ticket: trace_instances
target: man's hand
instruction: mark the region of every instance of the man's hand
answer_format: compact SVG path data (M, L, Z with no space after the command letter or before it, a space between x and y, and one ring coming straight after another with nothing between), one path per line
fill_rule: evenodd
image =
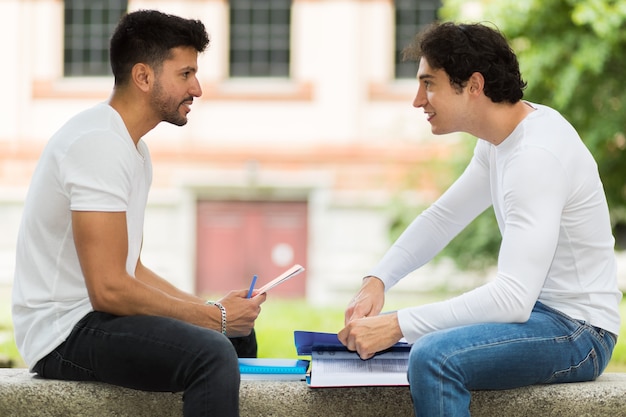
M385 314L353 320L348 323L345 328L338 333L339 340L351 351L356 351L363 360L373 357L377 353L391 346L400 340L403 336L397 318L397 313Z
M256 319L262 310L260 306L266 299L266 294L261 294L251 298L246 298L248 290L236 290L229 293L219 301L224 307L226 311L227 321L227 337L238 337L250 335Z
M381 280L372 276L364 278L361 288L349 304L345 312L345 325L356 319L360 319L364 317L374 316L380 313L384 304L384 285Z

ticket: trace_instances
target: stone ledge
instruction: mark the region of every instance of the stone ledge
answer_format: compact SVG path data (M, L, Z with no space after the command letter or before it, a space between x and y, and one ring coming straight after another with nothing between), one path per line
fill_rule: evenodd
M25 369L0 369L0 416L23 417L64 417L68 416L79 417L182 417L182 397L180 393L155 393L132 390L99 383L72 382L41 379L33 376ZM359 417L380 416L409 417L413 415L408 387L373 387L326 389L309 389L304 382L272 381L241 381L241 417ZM472 417L491 417L496 416L519 417L531 416L586 417L619 416L626 415L626 374L607 373L594 382L524 387L519 389L502 391L478 391L473 393L471 411Z

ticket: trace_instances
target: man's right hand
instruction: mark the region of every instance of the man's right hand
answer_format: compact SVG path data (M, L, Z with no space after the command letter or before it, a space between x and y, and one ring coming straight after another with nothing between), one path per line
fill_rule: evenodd
M346 325L353 320L376 315L380 313L384 305L384 283L378 278L373 276L369 276L365 278L359 291L351 301L345 312L345 323Z
M227 326L226 328L228 337L240 337L249 335L253 328L256 319L262 310L260 306L266 299L266 294L261 294L251 298L246 298L248 290L237 290L230 292L224 297L219 300L226 310Z

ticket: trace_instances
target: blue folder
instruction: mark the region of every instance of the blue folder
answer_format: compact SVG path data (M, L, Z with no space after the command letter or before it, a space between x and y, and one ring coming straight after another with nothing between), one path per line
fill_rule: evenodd
M311 355L313 350L318 351L349 351L339 340L336 333L331 333L304 331L294 331L294 339L298 356L299 355ZM398 342L391 347L380 353L391 351L409 351L411 347L411 344L404 342Z

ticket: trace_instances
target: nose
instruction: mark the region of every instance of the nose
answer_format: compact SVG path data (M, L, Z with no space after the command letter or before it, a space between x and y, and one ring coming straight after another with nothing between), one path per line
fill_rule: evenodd
M420 85L418 88L416 95L413 101L413 107L418 108L424 107L426 105L427 101L426 92L425 94L424 88Z
M193 96L194 97L200 97L202 94L202 89L199 80L195 77L194 76L194 81L192 85L189 90L189 94Z

